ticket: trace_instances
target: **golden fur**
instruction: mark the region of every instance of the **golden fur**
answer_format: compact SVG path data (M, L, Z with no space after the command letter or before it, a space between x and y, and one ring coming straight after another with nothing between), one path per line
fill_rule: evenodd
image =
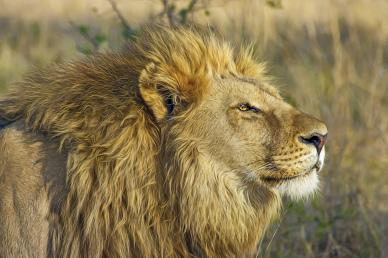
M282 131L308 133L314 128L326 130L320 122L295 110L282 101L276 90L270 86L264 74L263 66L253 61L249 49L242 48L238 53L208 30L157 27L144 31L137 41L130 44L121 52L97 54L82 60L49 68L30 75L0 101L0 118L12 121L23 121L16 126L10 126L0 134L0 175L19 185L22 176L13 176L12 164L23 163L16 153L25 153L29 163L50 160L48 168L32 167L28 175L38 177L42 171L51 171L49 179L37 184L48 196L43 201L46 213L39 219L48 223L42 234L47 235L47 243L34 245L48 250L34 253L59 257L241 257L254 255L258 244L268 224L275 218L280 207L279 193L274 186L280 177L290 177L297 174L296 170L278 169L273 161L280 156L307 154ZM266 113L264 122L254 114L242 113L234 108L226 108L228 120L213 121L223 114L213 112L221 104L246 95L255 95L259 86L258 99L263 99L263 110L272 103L288 116L301 119L297 126L288 119L283 123L277 110ZM16 247L9 242L17 233L5 226L0 231L5 236L0 241L0 255L24 254L23 245ZM240 165L258 158L267 165L266 170ZM243 134L240 126L251 128L255 122L259 128ZM66 164L64 175L66 182L56 179L62 173L58 172ZM0 180L0 194L11 191ZM10 211L0 209L0 223L7 222L3 215ZM28 196L37 191L27 186L24 194ZM34 216L34 211L29 211L21 217L26 218ZM51 145L57 146L58 151L47 151ZM173 103L173 109L169 110L166 100ZM29 237L23 240L16 236L14 241L29 241ZM19 145L20 141L27 142L25 147ZM281 148L277 139L284 140ZM230 144L232 149L228 150L224 144ZM234 137L241 140L228 141ZM19 165L28 170L28 165ZM240 155L247 152L257 154ZM264 137L262 131L269 131ZM33 230L33 226L23 225Z

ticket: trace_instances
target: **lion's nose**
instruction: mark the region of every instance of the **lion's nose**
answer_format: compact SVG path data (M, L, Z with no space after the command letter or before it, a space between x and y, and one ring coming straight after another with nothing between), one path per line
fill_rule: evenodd
M299 140L303 143L305 144L314 145L317 150L318 154L319 155L326 141L327 135L327 133L323 135L323 134L318 133L314 133L307 136L299 136Z

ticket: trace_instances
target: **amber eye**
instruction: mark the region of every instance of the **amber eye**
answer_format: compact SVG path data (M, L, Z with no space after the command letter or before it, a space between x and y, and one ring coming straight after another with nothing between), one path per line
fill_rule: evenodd
M248 111L249 109L249 105L247 104L240 104L238 108L239 108L240 111Z
M241 111L251 111L257 113L261 110L260 109L256 107L252 106L247 103L241 103L243 104L239 104L238 109Z

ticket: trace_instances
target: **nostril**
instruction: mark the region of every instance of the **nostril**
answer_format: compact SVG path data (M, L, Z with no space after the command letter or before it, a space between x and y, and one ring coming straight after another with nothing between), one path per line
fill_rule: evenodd
M308 141L315 145L316 147L320 145L321 143L321 138L315 135L310 138L306 140Z
M327 135L323 135L316 133L313 134L307 137L300 136L299 139L302 143L307 144L309 144L314 145L318 152L318 154L319 154L324 145Z

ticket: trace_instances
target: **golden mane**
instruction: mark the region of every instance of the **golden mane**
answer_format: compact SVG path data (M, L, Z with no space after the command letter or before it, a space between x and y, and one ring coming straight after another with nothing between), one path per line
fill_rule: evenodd
M190 177L186 171L201 170L200 159L193 142L175 138L179 135L179 128L174 127L169 135L162 135L158 122L166 113L164 104L153 95L152 90L162 85L172 92L177 101L195 106L206 92L213 74L229 74L263 78L263 66L254 62L249 48L243 48L236 54L232 48L208 29L188 28L167 28L158 26L146 29L136 41L130 43L123 51L92 55L82 60L41 70L30 75L0 101L0 117L11 120L22 119L31 130L44 133L59 140L61 150L68 154L67 167L66 198L63 202L60 213L50 215L50 220L55 226L50 235L52 243L50 252L56 257L171 257L197 255L225 257L251 253L266 227L280 206L278 196L270 193L261 194L258 202L247 202L246 197L217 185L218 189L212 189L213 193L206 194L206 198L190 199L191 194L203 197L200 189L192 188L191 181L196 180L208 184L205 173L195 172L196 178ZM218 203L214 196L223 199L231 198L230 204ZM153 100L156 106L146 105Z

